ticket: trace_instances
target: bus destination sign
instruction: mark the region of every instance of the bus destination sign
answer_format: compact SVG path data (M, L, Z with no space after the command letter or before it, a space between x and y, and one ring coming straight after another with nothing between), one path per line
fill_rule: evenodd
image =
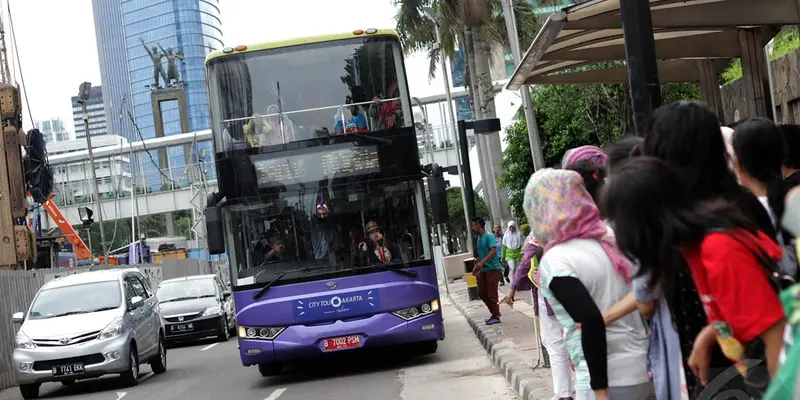
M368 174L380 172L380 167L377 146L365 146L361 147L349 146L345 148L334 149L326 148L326 151L290 155L253 161L256 171L259 187L271 187L277 185L294 184L300 182L314 182L326 179L331 179Z

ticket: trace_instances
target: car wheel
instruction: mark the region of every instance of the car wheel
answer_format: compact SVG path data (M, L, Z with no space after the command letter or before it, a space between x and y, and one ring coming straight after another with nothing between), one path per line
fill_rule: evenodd
M221 318L220 325L220 330L217 338L219 342L225 342L229 340L230 336L230 331L227 320L227 317L223 315Z
M34 399L38 398L39 394L40 384L23 384L25 385L20 385L19 389L21 394L24 399Z
M167 366L167 351L165 342L162 336L159 334L158 352L149 362L152 370L154 374L161 374L166 372Z
M281 365L277 364L258 364L258 370L262 377L266 377L273 376L277 375L281 373L282 369Z
M121 374L121 377L125 386L134 386L138 384L139 376L139 365L137 351L136 347L132 344L129 351L129 367L127 371Z

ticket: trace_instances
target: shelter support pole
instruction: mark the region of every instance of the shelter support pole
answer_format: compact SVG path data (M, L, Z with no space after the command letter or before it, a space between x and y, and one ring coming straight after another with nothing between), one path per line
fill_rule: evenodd
M724 109L717 75L713 60L698 60L697 62L700 74L700 99L708 105L710 109L714 111L720 121L725 121Z
M661 105L661 94L656 61L652 19L650 9L649 2L638 0L620 0L620 10L623 29L625 49L635 126L637 135L643 136L646 132L647 127L654 110Z
M748 111L747 117L762 117L772 119L772 110L769 89L769 83L765 53L763 50L761 35L760 31L756 29L739 29L739 39L742 55L741 59L743 76L745 88L745 94Z

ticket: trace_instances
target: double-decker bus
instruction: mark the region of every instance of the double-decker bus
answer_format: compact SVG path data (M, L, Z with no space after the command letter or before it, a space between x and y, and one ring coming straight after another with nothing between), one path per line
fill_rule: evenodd
M230 267L230 280L234 297L240 354L243 366L257 365L262 376L277 374L288 363L333 352L407 344L427 353L435 352L439 341L445 338L426 213L423 179L401 47L395 31L370 29L348 33L229 48L210 54L206 61L207 79L218 180L218 192L209 196L206 218L209 249L212 254L227 253Z

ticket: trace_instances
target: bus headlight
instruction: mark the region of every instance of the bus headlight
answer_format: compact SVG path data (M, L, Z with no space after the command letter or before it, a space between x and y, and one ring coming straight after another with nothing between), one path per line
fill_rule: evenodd
M417 306L403 309L392 312L395 315L407 321L415 319L437 312L439 309L439 303L437 298L431 301L432 302L423 303Z
M239 337L243 339L268 340L273 340L281 333L287 328L285 327L251 327L239 326L238 331Z

